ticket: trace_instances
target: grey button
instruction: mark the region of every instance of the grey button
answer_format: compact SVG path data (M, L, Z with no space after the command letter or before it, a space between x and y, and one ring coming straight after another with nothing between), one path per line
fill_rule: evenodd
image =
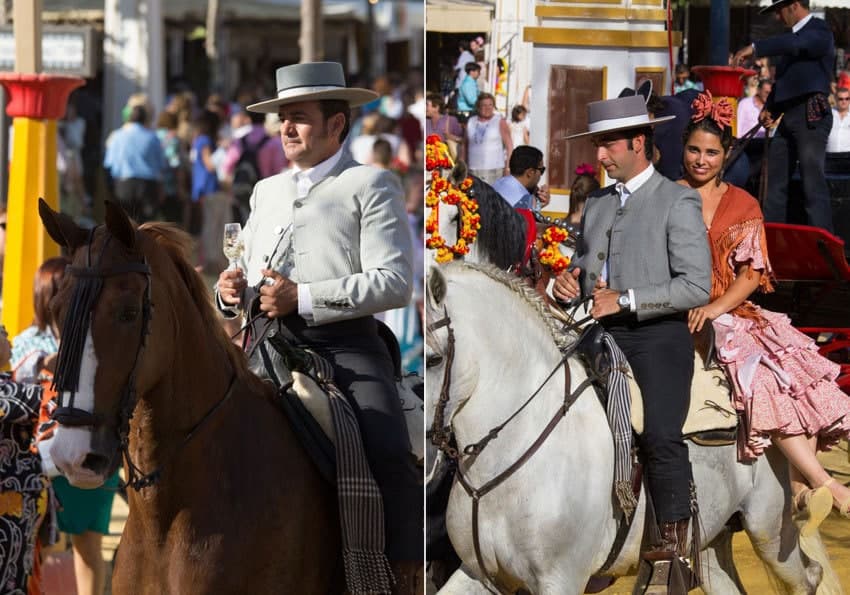
M588 275L591 281L595 281L597 277L597 275L596 274L591 272L589 275Z
M279 235L282 233L283 229L283 227L281 226L275 226L274 230L273 231L275 235Z
M300 208L301 207L303 203L300 201L295 201L294 203L294 207L296 208Z
M597 254L598 258L598 259L604 261L606 257L605 253L603 252L601 252Z

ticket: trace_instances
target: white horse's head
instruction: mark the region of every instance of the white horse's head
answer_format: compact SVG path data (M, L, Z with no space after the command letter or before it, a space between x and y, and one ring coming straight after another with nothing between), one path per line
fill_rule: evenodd
M449 427L456 411L469 399L477 383L478 369L478 361L457 361L454 346L456 339L447 308L448 281L441 271L440 267L433 267L428 271L427 286L426 317L428 324L425 335L426 376L425 403L425 423L432 433ZM435 471L438 458L436 447L429 438L426 448L426 471L430 477ZM434 421L438 411L441 421L438 428L434 428ZM450 385L451 389L442 401L444 389Z

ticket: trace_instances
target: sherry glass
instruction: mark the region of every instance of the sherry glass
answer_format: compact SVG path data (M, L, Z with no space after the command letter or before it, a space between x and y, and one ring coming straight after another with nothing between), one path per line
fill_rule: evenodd
M228 270L234 270L239 267L236 266L244 251L244 243L241 236L242 228L240 223L227 223L224 225L223 246L224 255L228 258L229 262Z

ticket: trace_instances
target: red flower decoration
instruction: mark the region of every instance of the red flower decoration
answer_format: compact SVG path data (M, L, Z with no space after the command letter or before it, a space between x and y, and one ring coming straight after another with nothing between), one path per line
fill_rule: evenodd
M720 129L722 130L731 125L732 120L734 115L734 111L731 105L725 97L714 102L710 91L707 90L702 93L692 102L691 106L694 112L691 119L695 122L708 118L715 122Z

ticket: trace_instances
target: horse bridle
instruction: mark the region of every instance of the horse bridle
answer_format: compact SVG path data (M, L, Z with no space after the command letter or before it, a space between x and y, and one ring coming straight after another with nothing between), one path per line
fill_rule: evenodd
M571 377L567 360L576 350L578 342L575 342L562 352L562 358L541 384L521 406L503 422L489 431L484 438L465 447L462 454L452 445L453 435L450 422L445 421L445 409L450 398L451 372L455 351L455 337L448 311L444 304L442 318L426 326L429 333L445 327L448 334L448 345L446 351L443 378L432 425L427 434L433 444L450 458L456 461L457 479L472 501L472 534L474 550L481 575L489 580L499 593L513 593L486 571L480 545L479 530L479 506L481 498L501 484L522 467L539 449L579 397L593 382L596 378L590 374L573 392L569 392ZM470 483L464 471L463 456L475 457L481 453L490 441L496 438L501 430L511 422L540 392L561 366L565 368L565 394L563 402L535 441L525 450L521 456L497 476L477 488Z
M79 387L79 378L86 336L90 327L92 311L98 299L106 278L131 273L138 273L145 276L146 283L142 305L142 320L139 343L119 401L118 424L119 451L127 463L128 477L124 485L139 490L154 484L161 476L161 467L146 474L133 462L129 450L130 423L137 403L136 379L142 350L146 345L152 314L151 285L151 271L146 259L105 267L100 264L112 236L107 234L96 263L92 265L92 245L97 226L89 231L85 267L68 266L65 271L77 279L63 327L53 384L59 406L53 411L52 418L61 425L72 427L96 427L104 425L104 421L100 416L74 406L75 395ZM198 430L231 396L236 378L235 371L231 377L225 394L184 437L180 447L185 446ZM63 404L65 392L70 393L69 404Z

